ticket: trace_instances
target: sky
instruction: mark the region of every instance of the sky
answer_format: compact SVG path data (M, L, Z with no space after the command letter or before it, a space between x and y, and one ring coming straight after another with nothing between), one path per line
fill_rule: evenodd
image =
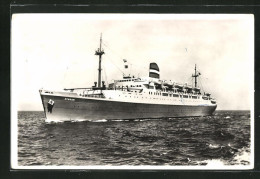
M254 15L243 15L175 14L13 14L11 28L11 75L12 105L16 106L18 110L43 110L39 92L39 88L58 90L65 88L88 87L93 85L94 81L97 81L98 57L94 55L99 45L100 36L102 32L103 46L105 53L102 58L102 79L109 83L116 79L122 78L122 73L130 73L135 76L144 77L149 75L149 63L156 62L160 69L160 78L180 83L191 82L191 76L194 71L195 63L201 74L199 85L204 91L211 93L218 103L218 110L248 110L252 108L254 88ZM123 59L127 60L129 64L128 72L125 72Z

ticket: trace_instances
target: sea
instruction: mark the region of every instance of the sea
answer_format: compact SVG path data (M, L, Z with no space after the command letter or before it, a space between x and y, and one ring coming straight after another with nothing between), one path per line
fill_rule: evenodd
M119 166L123 165L136 166L203 166L219 164L224 165L249 165L251 152L250 147L251 143L250 138L250 111L216 111L212 116L200 117L171 118L155 119L114 120L86 121L82 120L78 121L63 122L59 121L49 121L45 119L44 112L40 111L18 111L18 166L100 166Z

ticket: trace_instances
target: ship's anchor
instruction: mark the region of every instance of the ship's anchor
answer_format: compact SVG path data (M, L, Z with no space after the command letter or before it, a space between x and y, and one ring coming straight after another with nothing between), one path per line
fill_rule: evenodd
M47 106L48 112L52 113L52 109L54 105L54 102L51 98L47 104Z

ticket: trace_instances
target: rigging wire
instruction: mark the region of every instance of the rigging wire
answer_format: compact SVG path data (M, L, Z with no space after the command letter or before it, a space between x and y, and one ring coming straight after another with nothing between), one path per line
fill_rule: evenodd
M199 78L200 83L202 87L203 92L206 93L205 89L206 90L212 91L209 89L209 87L205 81L205 79L208 80L208 78L205 78L201 76ZM204 85L204 89L202 85L202 83ZM200 72L200 69L197 70Z
M107 74L106 73L106 69L104 65L103 69L104 67L104 73L101 74L103 74L103 78L102 78L106 83L108 86ZM104 78L104 76L105 76L105 77Z
M96 69L92 68L93 74L93 81L96 82L97 82L97 75L98 77L97 73L98 73Z
M111 62L123 75L124 73L113 61L113 60L107 57L105 58L108 59L110 62L111 60ZM103 45L107 47L107 49L115 53L117 52L115 52L111 49L103 42ZM122 59L124 58L119 57Z
M192 86L192 77L189 77L187 81L188 84L187 85L191 84Z
M202 81L200 77L197 78L200 80L198 80L200 84L200 86L203 92L205 92L203 86L202 87L202 82L200 81Z
M106 40L104 44L104 41L103 44L106 48L107 46L107 49L114 53L120 60L124 59L120 54L116 52L107 45ZM130 59L131 60L128 59L127 63L130 65L131 69L130 71L132 71L133 68L131 67L133 66L143 69L143 68L147 68L146 67L139 65L138 65L128 62L132 60ZM121 68L118 67L114 64L119 70ZM124 74L121 69L120 71Z
M120 54L119 54L110 48L108 44L107 46L107 44L103 42L104 47L105 46L119 57L121 58L119 59L123 59Z
M107 59L120 71L123 75L124 73L113 61L113 60L107 57L105 58Z
M207 78L203 78L203 82L202 80L203 84L205 84L207 85L203 85L206 87L206 90L211 91L212 91L210 87L211 86L207 84L208 83L204 81L209 79Z

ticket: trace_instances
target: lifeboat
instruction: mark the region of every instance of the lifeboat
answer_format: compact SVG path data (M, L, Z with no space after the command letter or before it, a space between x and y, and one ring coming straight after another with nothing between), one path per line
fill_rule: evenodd
M169 82L163 82L163 85L171 88L173 87L173 83Z
M205 95L201 97L203 98L201 99L208 100L209 98L209 97Z
M200 91L200 88L196 87L192 89L195 91Z
M216 104L216 100L215 99L211 99L211 103L214 104Z
M177 84L176 83L174 87L177 88L183 88L183 85Z

